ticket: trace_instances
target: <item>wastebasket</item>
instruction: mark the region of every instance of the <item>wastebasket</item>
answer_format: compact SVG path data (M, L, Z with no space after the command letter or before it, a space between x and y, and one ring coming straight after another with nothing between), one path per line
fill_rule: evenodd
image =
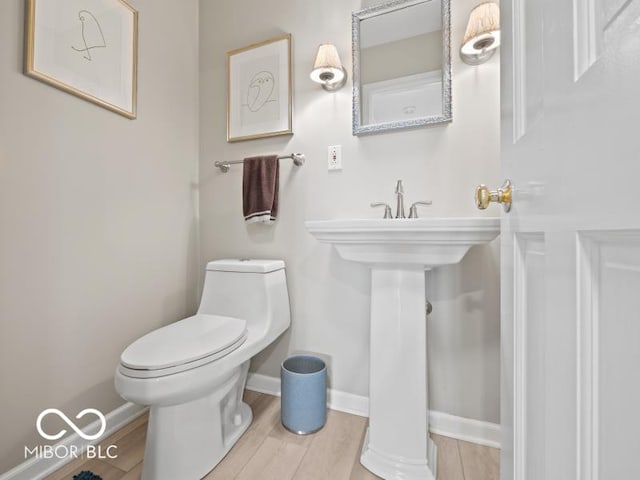
M326 378L327 372L325 363L320 358L308 355L298 355L290 357L283 362L281 368L281 420L284 427L291 432L302 435L313 433L321 429L326 421Z

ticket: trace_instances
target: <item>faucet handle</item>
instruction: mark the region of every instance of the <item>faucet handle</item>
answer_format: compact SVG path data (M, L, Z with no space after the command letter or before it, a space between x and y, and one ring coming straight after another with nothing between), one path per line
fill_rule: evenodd
M392 215L391 208L387 203L381 202L377 202L369 204L372 207L377 207L381 206L385 207L384 216L382 217L386 219L389 218L393 218Z
M416 219L418 218L417 209L417 205L431 205L433 201L417 201L412 204L410 208L409 218L412 219L412 218Z

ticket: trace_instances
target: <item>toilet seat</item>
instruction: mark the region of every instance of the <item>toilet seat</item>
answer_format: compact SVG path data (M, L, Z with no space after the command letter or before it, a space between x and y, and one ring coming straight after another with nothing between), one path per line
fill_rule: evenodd
M151 332L132 343L121 355L119 370L124 375L136 378L153 378L168 375L195 368L223 357L240 347L247 337L246 321L242 319L217 315L197 314Z

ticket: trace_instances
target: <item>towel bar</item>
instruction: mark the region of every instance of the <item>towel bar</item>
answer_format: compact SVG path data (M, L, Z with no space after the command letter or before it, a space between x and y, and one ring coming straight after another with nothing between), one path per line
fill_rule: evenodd
M306 159L304 154L298 153L292 153L292 154L281 156L277 156L278 160L285 159L292 159L295 165L300 166L304 165ZM229 171L230 165L235 164L242 164L244 160L237 160L233 161L223 161L225 162L217 161L213 164L218 168L225 173Z

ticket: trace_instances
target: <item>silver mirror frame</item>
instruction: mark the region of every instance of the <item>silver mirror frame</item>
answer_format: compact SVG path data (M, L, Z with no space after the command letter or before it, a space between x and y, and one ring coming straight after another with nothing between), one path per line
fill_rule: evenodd
M361 10L352 13L352 40L353 74L352 130L353 136L365 135L418 127L444 124L452 121L451 63L450 24L450 0L441 0L443 47L442 83L443 87L442 104L442 115L434 115L407 120L388 122L366 125L362 125L361 119L362 113L361 97L362 93L360 63L360 22L366 19L425 2L425 0L393 0L393 1Z

